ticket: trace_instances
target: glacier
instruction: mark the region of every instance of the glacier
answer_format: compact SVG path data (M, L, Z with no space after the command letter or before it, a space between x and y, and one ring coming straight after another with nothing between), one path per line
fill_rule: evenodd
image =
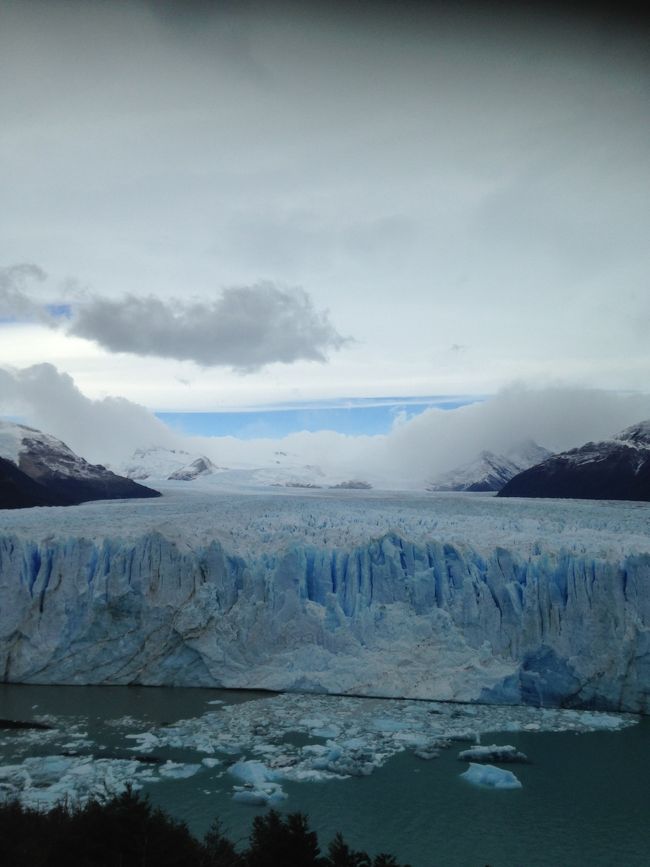
M647 713L650 709L650 542L648 508L627 504L536 503L441 495L402 497L363 491L239 496L196 492L184 495L171 482L161 501L119 502L5 513L0 541L0 669L5 682L209 686L611 710Z

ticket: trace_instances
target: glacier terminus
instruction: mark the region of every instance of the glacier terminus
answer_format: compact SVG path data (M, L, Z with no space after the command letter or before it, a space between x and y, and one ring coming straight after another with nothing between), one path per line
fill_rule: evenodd
M500 500L488 495L383 493L378 491L238 491L223 474L220 486L164 482L160 500L95 502L67 508L40 508L4 513L0 547L0 669L4 682L27 683L209 686L642 712L650 712L650 510L645 504L565 501Z

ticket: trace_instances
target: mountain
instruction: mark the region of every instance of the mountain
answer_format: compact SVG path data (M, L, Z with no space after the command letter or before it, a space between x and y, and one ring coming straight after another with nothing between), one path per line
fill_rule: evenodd
M93 465L73 452L66 444L52 436L29 427L0 420L0 508L20 508L38 505L70 505L93 500L160 496L158 492L115 474L101 465Z
M189 481L223 471L223 467L217 467L206 455L196 455L182 449L173 449L160 446L153 446L146 448L140 448L135 451L130 459L120 467L121 472L128 478L140 481L147 479Z
M531 440L525 440L504 454L496 454L490 451L484 450L472 461L457 467L427 485L428 491L456 491L481 492L500 491L508 481L523 470L536 464L550 456L551 452Z
M201 476L211 475L220 469L206 456L201 456L172 473L168 477L169 480L183 481L191 481Z
M600 442L590 442L578 448L554 455L514 477L498 494L503 497L532 497L650 501L650 419L625 429L608 440Z
M140 448L136 449L130 459L119 467L120 472L125 476L136 481L142 481L148 479L167 479L171 474L187 465L192 459L192 455L187 451L180 449L172 449L160 446L152 446L147 448Z
M26 508L36 506L62 505L60 498L19 470L13 462L0 457L0 509Z

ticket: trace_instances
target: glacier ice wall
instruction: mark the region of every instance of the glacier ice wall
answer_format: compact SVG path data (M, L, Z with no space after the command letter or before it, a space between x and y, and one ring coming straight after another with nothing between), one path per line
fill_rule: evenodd
M16 535L0 536L0 671L5 681L31 683L184 685L259 688L613 709L650 712L650 554L629 554L615 561L565 551L521 553L497 547L490 553L479 553L467 545L408 541L393 533L347 550L300 545L278 552L234 556L219 542L193 546L150 531L134 541L75 539L34 542Z

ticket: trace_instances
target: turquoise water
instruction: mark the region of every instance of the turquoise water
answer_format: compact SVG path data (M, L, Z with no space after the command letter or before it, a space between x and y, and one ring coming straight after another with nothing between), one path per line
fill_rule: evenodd
M424 762L409 752L399 754L369 776L321 783L283 783L288 796L281 809L307 812L323 844L339 829L353 846L374 852L386 850L417 867L484 867L487 863L493 867L582 867L586 865L633 867L650 863L650 719L619 732L571 733L506 733L483 737L483 742L512 743L528 755L533 763L512 767L524 786L519 790L485 790L471 786L458 776L467 766L457 761L458 744L442 752L439 758ZM197 716L210 709L205 702L219 698L231 704L265 696L261 693L208 690L129 687L57 687L0 685L0 717L26 720L45 713L83 723L95 745L87 750L96 754L99 745L118 755L134 744L125 739L126 729L106 725L104 721L131 715L147 726ZM148 787L152 800L188 823L195 833L202 834L217 814L234 840L246 840L253 815L264 810L232 802L232 779L217 769L206 769L186 780L167 780ZM12 737L3 732L0 763L8 763L17 758ZM194 751L161 750L162 757L180 761L198 761ZM30 747L30 754L51 754L57 750L36 740Z

